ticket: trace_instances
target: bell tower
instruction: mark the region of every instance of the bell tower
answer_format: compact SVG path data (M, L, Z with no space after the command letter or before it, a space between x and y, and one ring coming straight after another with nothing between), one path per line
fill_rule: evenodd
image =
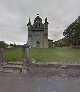
M47 22L47 18L45 18L45 23L43 24L42 20L39 16L39 14L37 14L37 16L34 20L34 22L31 26L31 22L29 17L29 21L27 25L28 27L28 42L30 46L30 47L41 48L48 48L48 24L50 23Z

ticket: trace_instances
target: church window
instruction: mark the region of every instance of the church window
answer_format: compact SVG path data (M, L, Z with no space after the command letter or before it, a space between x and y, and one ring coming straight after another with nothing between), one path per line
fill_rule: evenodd
M39 21L40 23L40 20Z
M39 27L40 29L40 25L39 23Z
M36 23L36 27L37 29L37 25Z

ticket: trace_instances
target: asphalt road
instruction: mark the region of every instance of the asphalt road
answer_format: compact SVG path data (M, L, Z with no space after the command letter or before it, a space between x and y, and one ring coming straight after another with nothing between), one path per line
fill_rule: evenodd
M29 77L28 75L24 74L18 74L4 73L0 73L0 92L80 92L80 78L73 77L69 78L71 77L68 78L64 77L66 78L58 77L50 78L48 77L49 78L44 77L46 78L38 77L34 78L36 77Z

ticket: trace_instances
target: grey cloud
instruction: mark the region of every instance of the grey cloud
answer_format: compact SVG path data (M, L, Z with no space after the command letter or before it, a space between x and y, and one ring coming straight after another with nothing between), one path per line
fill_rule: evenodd
M14 42L25 43L27 40L27 27L26 25L28 22L29 15L31 17L31 21L33 24L34 17L35 19L37 13L40 13L40 16L43 20L44 23L44 18L47 17L48 17L49 25L49 38L54 40L54 41L59 39L63 37L62 32L63 34L64 29L66 29L69 25L71 23L80 15L80 0L33 0L35 1L31 0L0 0L0 40L4 40L8 42Z

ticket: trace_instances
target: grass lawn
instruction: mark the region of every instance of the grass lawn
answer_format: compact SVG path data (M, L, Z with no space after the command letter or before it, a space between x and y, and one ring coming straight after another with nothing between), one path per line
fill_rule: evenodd
M66 48L31 48L30 52L31 50L31 60L35 60L37 62L80 62L80 49ZM16 48L12 50L5 51L5 61L21 61L22 59L22 54L21 56L22 52L22 49L20 48Z
M20 48L15 48L7 50L5 52L5 61L21 61L22 59L22 49Z

